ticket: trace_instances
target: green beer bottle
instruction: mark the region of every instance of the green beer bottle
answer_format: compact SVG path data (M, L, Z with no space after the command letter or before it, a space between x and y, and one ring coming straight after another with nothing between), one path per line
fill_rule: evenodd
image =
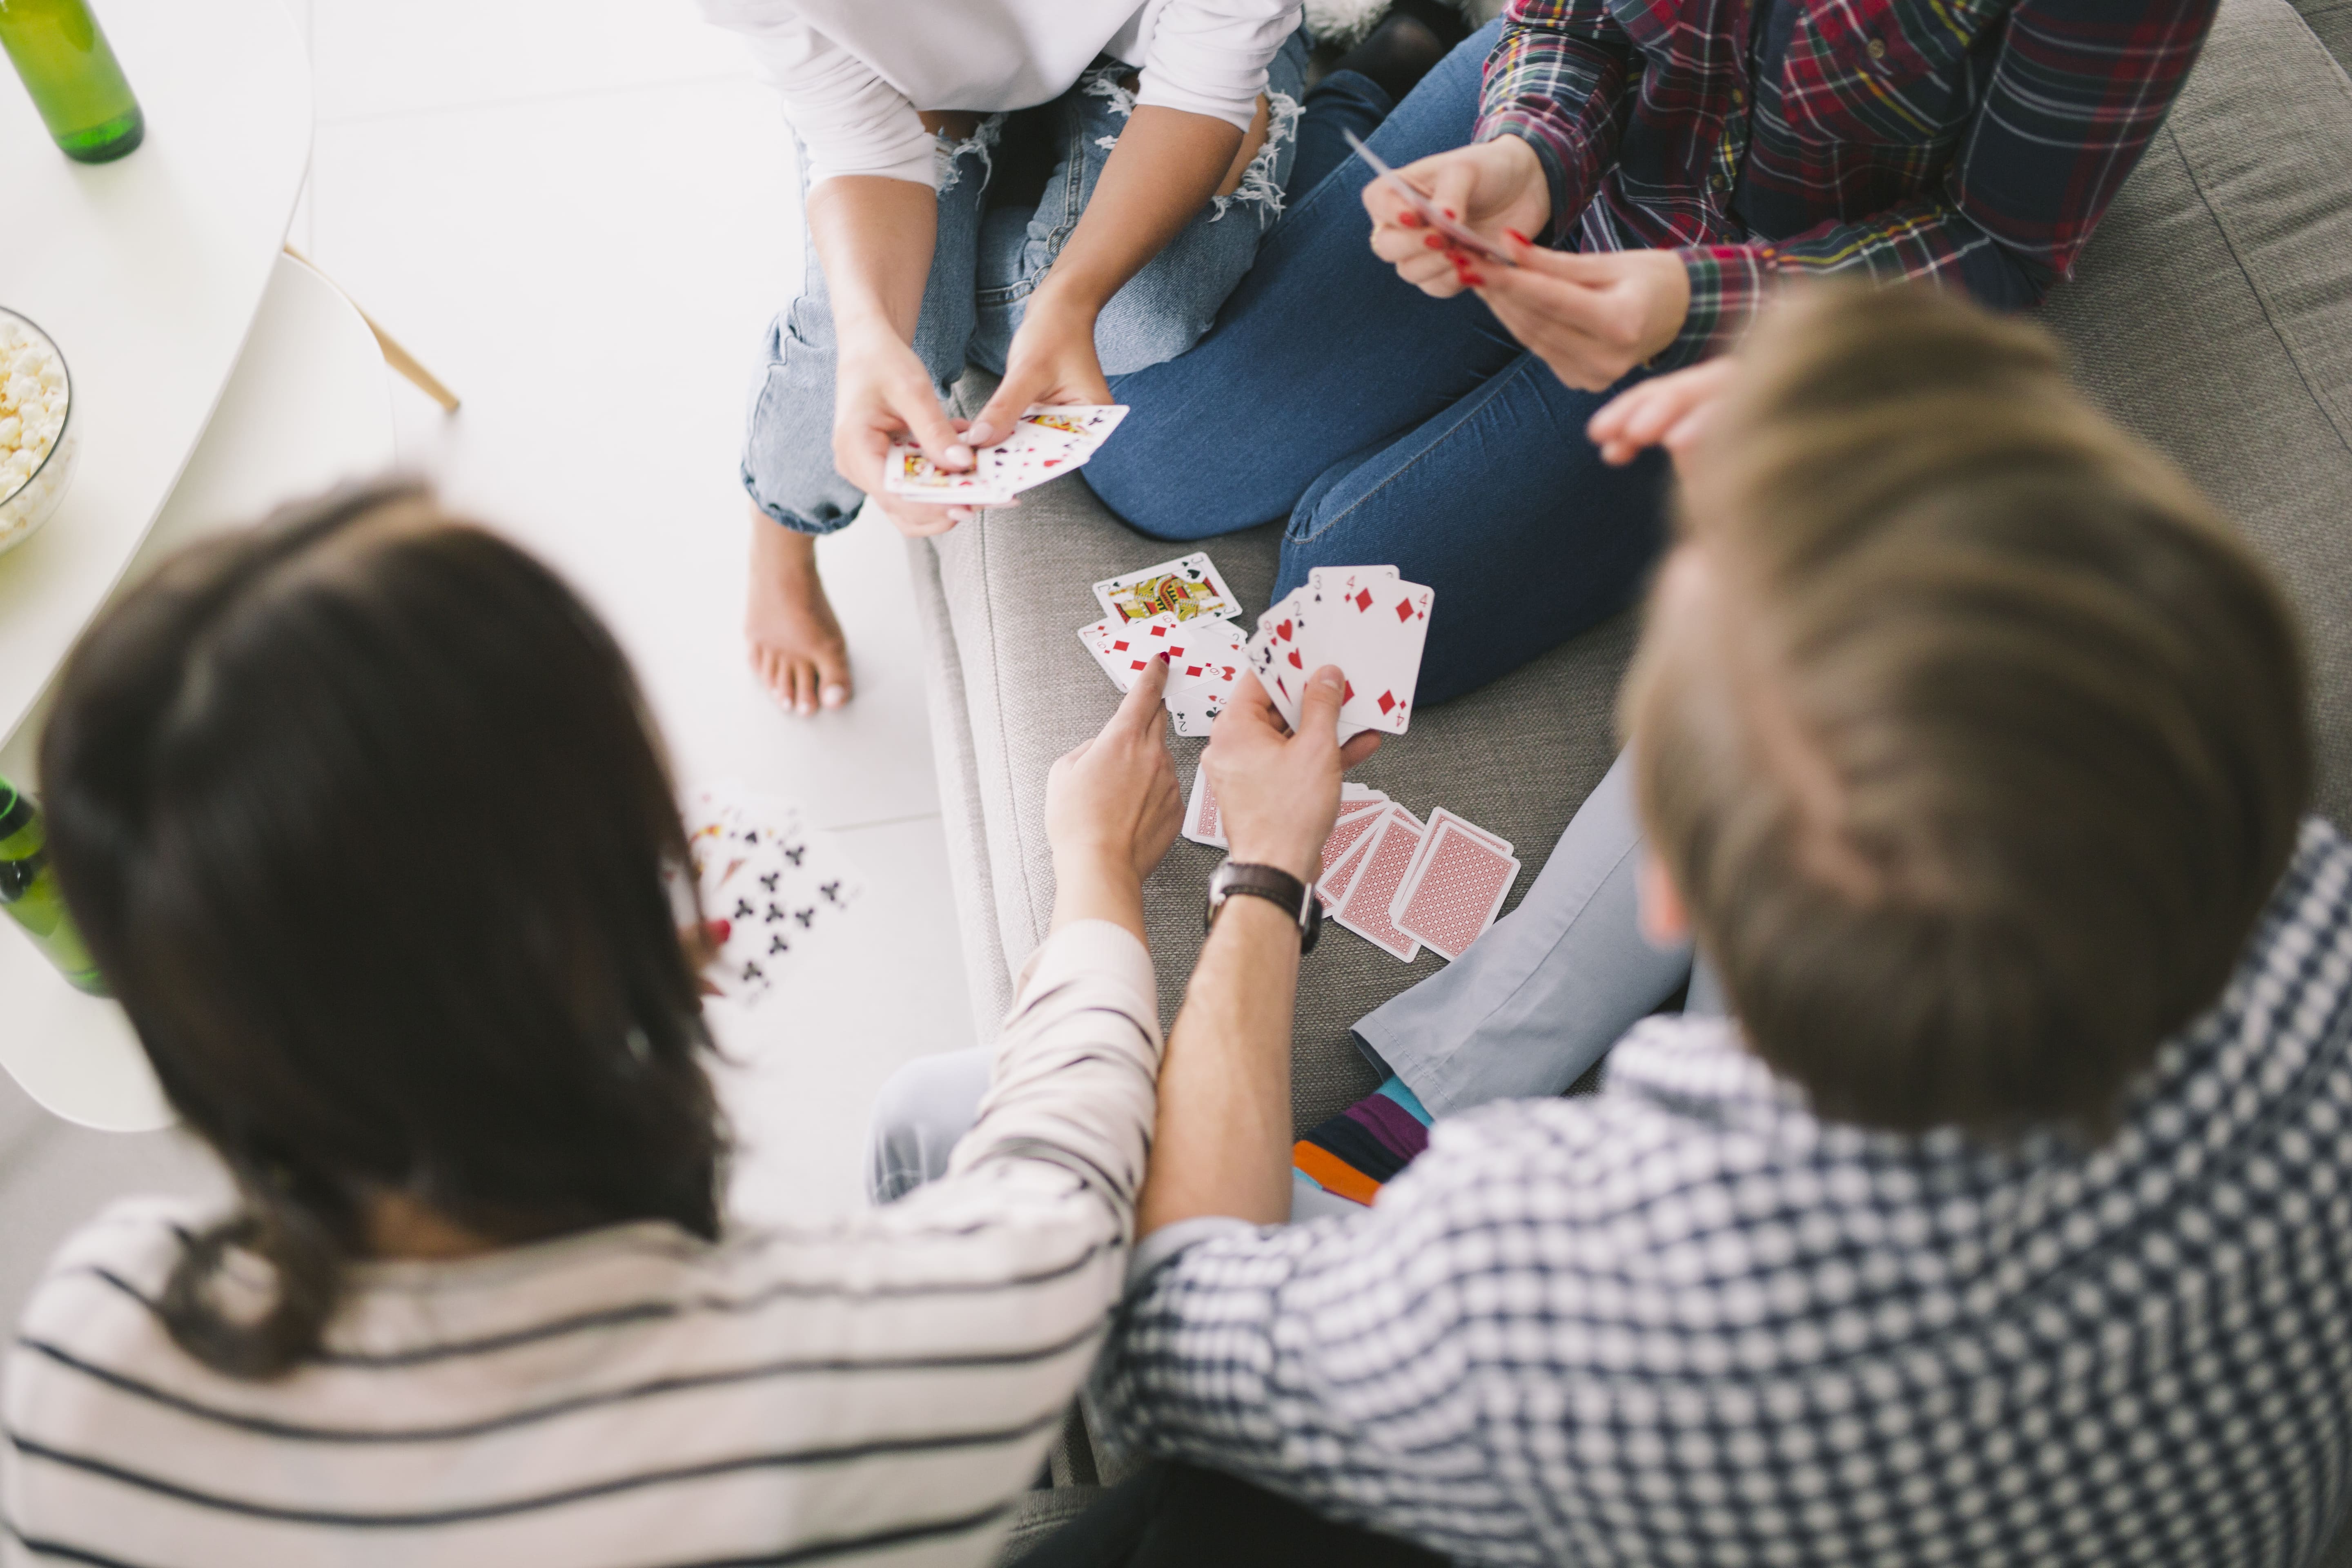
M107 995L107 989L77 929L73 926L46 851L46 832L42 817L30 799L0 776L0 908L15 920L76 988L95 995Z
M86 163L104 163L132 152L143 138L143 114L105 37L84 0L0 0L0 41L24 81L52 137L68 157Z

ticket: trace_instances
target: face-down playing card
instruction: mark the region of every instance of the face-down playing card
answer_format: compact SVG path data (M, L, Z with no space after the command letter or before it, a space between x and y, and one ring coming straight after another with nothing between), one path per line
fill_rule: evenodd
M1422 823L1404 808L1391 802L1368 847L1359 851L1361 861L1332 916L1338 922L1403 962L1410 962L1420 952L1420 941L1395 927L1388 910L1418 849L1424 831Z
M1443 812L1434 815L1421 852L1390 903L1391 922L1396 929L1422 942L1450 961L1457 960L1494 921L1521 867L1496 837Z

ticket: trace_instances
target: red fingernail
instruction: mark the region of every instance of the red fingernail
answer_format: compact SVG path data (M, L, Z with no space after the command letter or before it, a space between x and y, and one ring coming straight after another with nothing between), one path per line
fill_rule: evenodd
M1450 220L1458 220L1459 215L1455 210L1449 207L1443 209L1444 216Z
M1514 228L1505 230L1508 237L1522 246L1532 247L1532 242L1526 236Z
M1424 247L1434 249L1444 249L1447 247L1446 243L1442 237L1434 234L1424 236Z
M1423 220L1418 213L1409 210L1399 215L1396 220L1400 226L1414 228L1423 226Z
M1484 280L1482 276L1465 270L1460 274L1461 279L1466 285L1475 288L1483 286Z
M725 919L709 920L705 922L706 932L716 944L723 947L731 935L731 921Z

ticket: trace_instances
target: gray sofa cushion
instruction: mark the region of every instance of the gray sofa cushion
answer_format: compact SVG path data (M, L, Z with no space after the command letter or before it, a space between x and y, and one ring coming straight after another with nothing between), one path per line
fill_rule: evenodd
M2309 625L2322 742L2320 805L2343 823L2352 815L2352 86L2284 0L2228 0L2175 113L2043 317L2071 346L2086 385L2116 416L2181 461L2281 569ZM909 552L929 641L934 725L975 1010L985 1039L1010 1002L1010 976L1045 931L1053 892L1040 813L1047 764L1102 722L1116 697L1072 633L1097 615L1089 583L1180 552L1129 532L1073 478ZM1443 804L1513 840L1526 864L1516 899L1612 754L1612 704L1634 628L1629 616L1580 637L1485 690L1422 713L1359 774L1422 814ZM1302 1129L1373 1087L1347 1035L1352 1020L1439 965L1433 954L1406 967L1338 930L1307 963L1298 1006L1293 1110ZM1164 1014L1172 1016L1200 941L1199 900L1214 853L1181 840L1146 893ZM1271 526L1209 543L1253 615L1267 602L1278 536ZM2304 0L2315 20L2332 26L2350 0ZM1188 785L1200 742L1173 743Z

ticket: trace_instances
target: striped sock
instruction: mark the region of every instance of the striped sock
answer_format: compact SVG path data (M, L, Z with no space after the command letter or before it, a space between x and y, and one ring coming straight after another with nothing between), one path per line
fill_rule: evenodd
M1312 1129L1293 1146L1295 1176L1332 1194L1369 1205L1382 1186L1426 1147L1430 1114L1401 1079L1392 1076L1372 1094Z

